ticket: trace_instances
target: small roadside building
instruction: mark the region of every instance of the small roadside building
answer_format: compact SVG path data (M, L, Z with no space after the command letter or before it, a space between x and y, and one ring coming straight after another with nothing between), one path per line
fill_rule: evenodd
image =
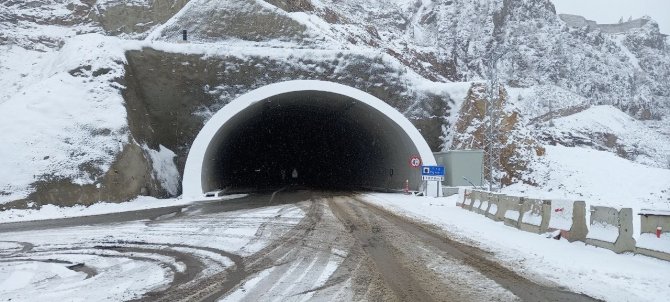
M434 154L437 164L445 167L445 180L443 185L447 187L468 186L474 185L479 187L483 186L483 166L484 150L450 150L452 151L440 152L435 152Z

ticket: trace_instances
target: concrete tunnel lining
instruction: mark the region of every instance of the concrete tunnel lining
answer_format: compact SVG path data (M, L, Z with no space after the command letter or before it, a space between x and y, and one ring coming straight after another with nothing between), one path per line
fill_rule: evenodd
M328 112L335 114L346 112L348 124L353 122L360 126L362 131L354 131L367 138L379 136L385 153L382 160L375 160L365 168L376 170L366 174L370 177L360 186L400 188L402 181L409 178L412 189L417 189L419 184L419 170L409 168L409 157L413 154L418 154L426 165L436 164L434 156L425 140L416 128L399 112L381 100L367 93L351 87L331 82L308 80L297 80L272 84L256 89L237 98L213 115L198 134L189 152L184 171L183 190L185 198L199 198L207 191L222 188L221 180L217 178L221 171L221 166L216 164L224 157L220 153L236 131L245 131L239 128L249 125L249 119L256 117L269 107L279 108L270 104L282 105L286 108L314 109L316 114L324 114ZM393 168L395 172L392 181L388 180L387 170Z

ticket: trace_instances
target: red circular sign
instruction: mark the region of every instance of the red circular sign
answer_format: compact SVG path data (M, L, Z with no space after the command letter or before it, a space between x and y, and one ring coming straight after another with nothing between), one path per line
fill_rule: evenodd
M420 167L422 163L420 156L416 155L412 155L410 158L409 163L411 167L416 168Z

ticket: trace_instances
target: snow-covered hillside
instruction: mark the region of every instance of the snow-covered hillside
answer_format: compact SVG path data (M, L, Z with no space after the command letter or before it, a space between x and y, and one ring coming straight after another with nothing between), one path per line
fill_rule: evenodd
M147 194L178 196L178 174L183 146L145 140L132 134L124 92L128 92L126 51L147 49L218 61L235 60L229 67L267 74L252 83L203 83L198 91L210 94L213 103L202 108L204 120L233 97L271 80L320 75L326 79L380 91L394 101L393 105L419 126L429 125L423 133L433 146L450 147L454 136L464 137L474 133L454 133L459 110L471 84L486 81L490 65L495 65L507 95L508 112L515 112L515 130L508 136L513 140L531 138L540 144L561 146L548 148L547 158L529 151L521 155L524 162L546 165L517 171L546 189L579 192L580 174L561 188L554 188L550 171L568 166L579 169L568 161L570 156L553 156L571 152L592 152L607 161L624 161L631 171L664 177L670 154L670 49L654 20L639 21L622 32L604 32L596 27L576 27L563 21L549 0L413 0L294 0L173 0L165 1L73 0L0 2L0 92L0 204L25 199L46 182L57 180L84 187L89 197L113 200L121 197L99 193L110 182L120 185L113 169L121 157L138 171L126 177L148 178L149 188L132 187ZM670 187L670 180L660 179L649 191L660 196L663 187ZM189 31L189 44L179 43L183 29ZM172 153L177 155L174 165L170 165ZM493 63L490 58L497 54L501 58ZM285 68L294 63L302 66Z
M595 106L580 112L568 116L552 119L553 126L549 122L545 122L543 133L543 139L548 143L566 146L587 146L595 149L608 151L628 159L653 167L670 169L670 137L662 134L649 128L644 122L636 120L614 107L606 105L604 106Z
M546 156L531 163L531 174L539 186L524 185L519 183L503 189L503 192L514 195L519 194L536 198L584 200L590 205L608 206L618 208L631 207L637 210L642 208L659 209L670 209L670 169L653 168L621 158L610 152L594 150L580 147L546 146Z
M95 184L95 174L108 170L128 140L126 113L119 90L121 86L113 80L123 76L123 51L120 40L97 35L85 35L71 38L61 50L37 54L11 45L11 54L24 60L36 60L30 64L21 64L5 66L10 72L4 73L2 78L5 83L13 83L14 90L6 93L0 104L0 130L3 142L0 146L0 194L0 202L24 198L35 181L51 179L70 179L77 184Z

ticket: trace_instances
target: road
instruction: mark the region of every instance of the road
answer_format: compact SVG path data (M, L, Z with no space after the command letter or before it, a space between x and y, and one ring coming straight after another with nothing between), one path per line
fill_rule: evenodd
M488 253L453 240L449 232L393 214L368 203L359 195L352 193L331 193L308 191L289 191L276 194L255 194L235 201L214 202L210 201L188 206L49 221L0 224L0 301L6 296L14 301L57 298L66 300L195 301L545 301L595 301L586 296L565 291L543 280L529 280L497 262ZM3 293L2 275L17 278L17 271L33 271L28 284L6 286ZM63 266L73 272L67 273L59 271Z

